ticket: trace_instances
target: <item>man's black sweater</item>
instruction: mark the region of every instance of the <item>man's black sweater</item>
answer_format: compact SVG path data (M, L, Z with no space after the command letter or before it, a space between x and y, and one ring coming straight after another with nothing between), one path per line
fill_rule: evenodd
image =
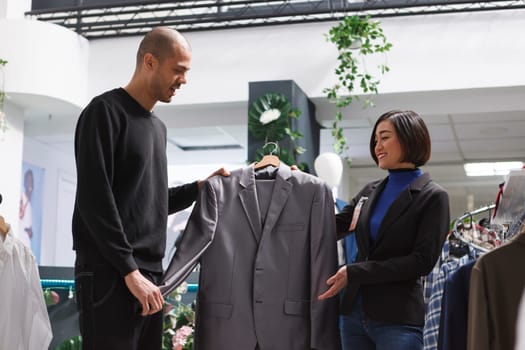
M162 121L145 109L123 89L119 87L94 98L82 112L77 123L75 135L75 154L77 169L77 189L72 228L73 234L73 247L77 252L77 264L109 264L116 268L122 276L138 268L156 272L162 271L162 259L164 255L166 242L166 226L168 214L188 207L197 198L198 188L196 182L167 190L166 128Z

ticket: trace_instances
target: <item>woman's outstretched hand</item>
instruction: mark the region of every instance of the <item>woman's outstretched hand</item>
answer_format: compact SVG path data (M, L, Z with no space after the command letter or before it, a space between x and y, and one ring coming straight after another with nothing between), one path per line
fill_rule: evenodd
M346 286L348 281L346 264L340 268L337 273L330 277L326 282L331 287L327 291L317 297L321 300L327 299L336 295Z

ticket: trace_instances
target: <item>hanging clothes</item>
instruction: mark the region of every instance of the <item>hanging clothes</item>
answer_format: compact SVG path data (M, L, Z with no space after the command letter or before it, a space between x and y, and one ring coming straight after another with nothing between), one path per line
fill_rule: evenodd
M471 272L476 260L471 260L460 267L446 279L444 286L439 331L437 350L466 350L467 344L468 308L470 278Z
M517 324L516 327L516 342L514 350L525 350L525 290L523 294L523 296L522 294L520 305Z
M525 234L521 233L511 241L479 257L472 270L469 297L467 350L473 350L514 349L518 308L525 285L525 275L521 267L525 266Z
M52 335L51 327L46 307L35 257L27 246L13 236L11 229L3 241L0 236L0 279L1 283L0 294L0 350L47 350L51 341Z
M440 323L443 297L445 282L449 276L450 276L462 266L469 262L471 258L468 254L458 259L446 260L435 268L427 280L431 284L429 301L427 305L423 337L424 341L424 350L436 350L438 347L438 340L440 329Z

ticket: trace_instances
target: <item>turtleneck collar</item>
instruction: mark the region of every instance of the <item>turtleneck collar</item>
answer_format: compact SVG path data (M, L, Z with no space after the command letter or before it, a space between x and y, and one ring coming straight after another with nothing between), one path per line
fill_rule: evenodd
M422 172L418 167L414 169L392 169L388 171L389 175L389 181L391 185L406 185L410 183L415 179L420 176L421 176Z

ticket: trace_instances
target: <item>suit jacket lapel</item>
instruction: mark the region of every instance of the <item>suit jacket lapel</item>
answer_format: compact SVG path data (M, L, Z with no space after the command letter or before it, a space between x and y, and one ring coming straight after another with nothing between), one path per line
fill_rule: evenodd
M400 194L394 201L389 208L386 214L381 223L375 245L379 243L381 239L388 230L391 225L406 209L413 201L413 190L418 192L422 189L424 185L430 181L430 177L428 173L424 173L416 179L404 190Z
M239 197L245 213L249 222L253 235L257 242L259 243L262 232L262 224L260 210L258 202L255 184L255 177L253 167L248 167L243 169L243 172L241 176L240 183L244 188L239 192Z
M277 173L271 199L262 234L263 239L269 232L271 232L276 224L285 205L293 186L288 180L292 175L290 168L282 163L281 164Z
M379 195L385 187L387 178L377 185L368 196L368 200L363 204L361 211L362 219L358 221L360 221L363 226L363 230L356 230L356 232L362 232L362 236L356 236L356 240L357 239L361 240L362 246L365 246L366 251L362 253L366 256L369 254L370 248L370 219L372 212L372 208L374 207Z

